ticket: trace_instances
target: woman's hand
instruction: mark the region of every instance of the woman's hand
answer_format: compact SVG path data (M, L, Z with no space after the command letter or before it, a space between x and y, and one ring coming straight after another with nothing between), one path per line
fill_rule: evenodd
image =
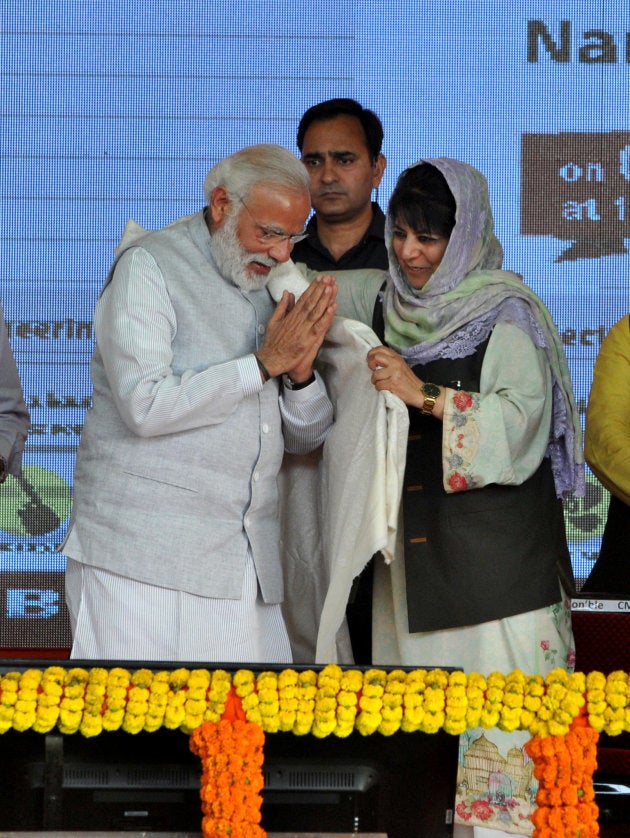
M372 382L377 390L388 390L400 398L407 405L421 409L424 404L424 396L422 390L423 381L416 376L401 356L389 347L381 346L372 349L368 352L367 359L368 366L372 371ZM441 391L431 414L441 419L443 414L445 395L444 389L440 387Z

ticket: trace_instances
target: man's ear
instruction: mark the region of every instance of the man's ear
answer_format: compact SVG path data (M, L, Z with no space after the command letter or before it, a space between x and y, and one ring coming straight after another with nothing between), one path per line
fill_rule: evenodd
M375 161L373 165L373 182L372 184L373 188L377 188L381 182L386 166L386 159L383 154L379 154Z
M231 201L228 193L225 187L221 186L217 186L212 192L209 204L209 210L213 227L220 227L224 222L229 212Z

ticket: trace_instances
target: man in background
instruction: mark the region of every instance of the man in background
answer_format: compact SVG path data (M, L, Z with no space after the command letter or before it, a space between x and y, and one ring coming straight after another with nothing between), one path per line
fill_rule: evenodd
M307 227L308 237L297 245L292 255L293 262L304 263L311 270L331 272L361 268L388 269L388 262L384 239L384 215L377 202L372 201L372 191L378 188L385 170L386 160L382 153L383 127L377 115L350 98L336 98L317 104L305 112L298 126L297 143L304 164L310 176L311 200L314 213Z
M291 649L281 610L283 580L280 559L277 478L285 450L304 455L322 444L332 424L332 405L312 364L336 311L334 278L328 276L310 284L298 301L286 290L276 307L267 287L275 266L288 261L295 242L302 237L310 205L307 172L293 154L275 145L257 145L224 158L206 175L204 209L153 233L129 223L95 311L96 349L92 359L93 404L87 415L76 462L74 504L69 533L61 549L67 555L66 594L73 635L72 657L92 659L290 663Z
M375 113L351 98L335 98L310 107L301 118L297 132L297 145L310 178L312 208L314 212L307 226L308 237L296 246L292 255L293 262L305 264L309 278L321 271L334 273L338 281L338 313L377 328L373 316L376 297L384 282L388 259L384 237L385 216L378 203L372 200L372 193L380 185L387 161L381 150L384 134L381 121ZM371 664L371 628L373 567L371 562L354 582L346 612L355 664Z

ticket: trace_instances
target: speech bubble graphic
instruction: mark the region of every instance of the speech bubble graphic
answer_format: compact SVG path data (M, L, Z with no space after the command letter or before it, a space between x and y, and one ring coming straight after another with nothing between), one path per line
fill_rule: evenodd
M603 256L629 253L623 241L630 236L630 131L606 132L562 132L550 134L523 134L521 151L521 234L526 235L549 235L572 243L555 261L599 258Z

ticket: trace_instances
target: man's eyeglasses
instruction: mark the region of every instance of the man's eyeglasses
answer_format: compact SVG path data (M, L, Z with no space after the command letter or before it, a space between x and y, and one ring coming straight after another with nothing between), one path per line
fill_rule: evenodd
M238 196L238 199L245 209L256 226L259 232L256 237L262 244L271 245L279 244L287 241L293 245L305 239L308 235L305 231L301 233L291 235L280 229L275 229L272 227L262 225L253 215L242 197Z

